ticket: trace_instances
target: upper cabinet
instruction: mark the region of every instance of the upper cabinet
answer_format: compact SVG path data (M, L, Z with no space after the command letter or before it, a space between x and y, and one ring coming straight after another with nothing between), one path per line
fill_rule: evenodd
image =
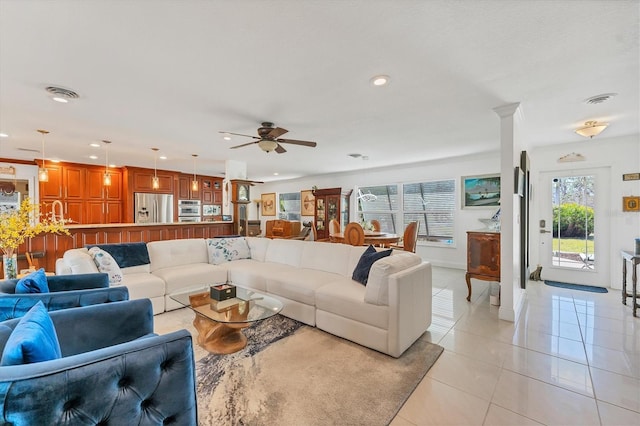
M40 198L47 198L60 199L63 194L63 188L62 177L63 175L62 166L57 164L53 165L49 164L46 167L48 171L48 175L49 177L47 182L40 182Z
M146 169L130 168L131 172L129 184L132 185L133 192L145 192L168 193L173 193L174 185L174 173L172 172L159 170L155 172L151 169ZM153 177L156 172L159 182L159 188L155 189L153 187Z
M193 179L193 175L180 174L178 177L178 200L201 200L202 184L203 178L195 176L198 183L198 188L195 190L193 190L192 185Z

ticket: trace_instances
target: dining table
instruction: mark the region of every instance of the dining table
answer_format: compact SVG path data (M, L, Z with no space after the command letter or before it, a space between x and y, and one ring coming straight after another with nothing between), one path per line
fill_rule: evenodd
M388 233L380 231L364 231L364 241L365 245L383 246L396 243L400 240L401 236L397 234L392 233ZM337 243L344 243L344 233L340 232L341 233L334 233L330 234L330 241Z

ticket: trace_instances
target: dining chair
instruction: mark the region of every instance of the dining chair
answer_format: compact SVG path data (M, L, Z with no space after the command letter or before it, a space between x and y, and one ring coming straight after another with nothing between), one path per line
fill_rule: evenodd
M344 243L349 244L355 246L359 246L364 245L364 231L361 225L356 222L350 222L346 227L344 233Z
M404 232L402 244L392 244L388 246L391 248L399 249L415 253L418 233L419 227L419 222L415 221L408 224Z
M370 222L373 228L373 231L380 232L381 228L380 223L379 221L374 219L375 220L371 220Z
M331 219L329 223L329 234L339 233L340 231L340 223L335 219Z

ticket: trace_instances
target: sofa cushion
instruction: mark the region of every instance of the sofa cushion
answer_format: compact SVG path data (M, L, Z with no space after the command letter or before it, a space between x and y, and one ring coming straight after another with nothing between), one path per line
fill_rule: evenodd
M289 271L273 276L267 276L266 280L267 292L284 297L291 300L306 304L311 306L315 306L315 293L317 289L327 284L345 277L340 275L328 272L313 270L309 269L293 268Z
M156 241L147 243L147 246L151 263L151 273L159 269L201 263L208 264L208 255L206 242L204 238L195 238L193 239L184 239Z
M365 251L362 255L357 265L352 274L352 279L362 284L367 285L370 270L373 264L377 261L383 258L391 255L392 250L377 251L371 244Z
M316 309L332 313L336 315L374 326L386 330L388 329L388 319L389 315L387 306L379 306L364 302L364 296L367 288L356 282L348 278L343 278L340 280L323 286L316 291Z
M71 249L66 251L63 255L63 259L71 269L71 273L74 274L97 273L99 271L91 256L89 254L87 248L79 248L77 249Z
M109 253L120 267L123 268L149 264L150 262L146 243L142 242L134 242L132 243L103 244L87 245L86 248L98 247Z
M366 302L378 305L388 305L388 290L389 276L397 272L408 269L419 264L423 261L420 256L409 252L398 252L398 254L381 259L373 264L370 271L364 299Z
M235 238L211 238L206 240L207 244L209 263L217 265L223 263L241 259L246 259L250 258L250 250L246 240L244 237L237 237Z
M285 273L295 271L295 268L288 265L273 263L260 262L253 259L244 259L219 265L219 267L227 271L229 281L240 286L266 292L267 288L266 282L268 277L278 276Z
M38 301L21 319L9 337L5 345L0 364L4 366L25 364L52 360L61 358L61 351L59 343L53 323L42 301Z
M146 273L150 273L150 264L145 264L141 265L133 266L122 268L121 269L123 276L129 275L131 274Z
M92 247L88 251L99 271L109 275L109 281L111 285L116 285L122 283L122 272L118 264L110 254L104 250L98 247Z
M305 268L335 273L349 278L352 271L348 269L348 263L352 246L348 245L325 242L319 242L312 244L304 244L302 248L303 250L300 262L300 267Z
M227 272L223 269L215 265L214 266L206 262L202 263L194 263L186 265L175 266L168 268L156 269L151 273L165 281L165 294L168 295L189 288L203 287L226 282L227 278Z
M283 239L275 239L270 241L265 258L265 262L273 262L292 266L299 267L305 243L304 241Z
M37 293L49 293L49 288L46 277L44 269L40 268L39 270L33 272L22 278L16 283L15 292L16 294Z
M269 244L272 240L268 238L254 237L247 237L246 239L250 247L251 259L257 260L264 263Z
M121 285L126 286L129 292L130 299L138 299L160 297L165 296L165 282L160 278L150 273L131 273L123 275L123 280Z

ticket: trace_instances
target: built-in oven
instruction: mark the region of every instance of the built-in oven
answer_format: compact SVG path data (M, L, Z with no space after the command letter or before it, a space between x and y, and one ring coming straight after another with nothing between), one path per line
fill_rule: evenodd
M201 217L201 209L200 200L178 200L178 218L185 217Z

